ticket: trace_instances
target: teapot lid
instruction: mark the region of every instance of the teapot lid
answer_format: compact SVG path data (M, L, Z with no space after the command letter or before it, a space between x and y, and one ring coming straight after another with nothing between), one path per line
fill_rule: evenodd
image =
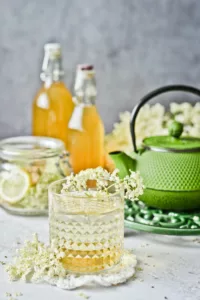
M154 136L146 138L143 140L143 144L144 148L149 149L154 151L173 152L200 152L200 139L195 137L179 137L182 133L183 129L183 125L181 123L174 121L169 127L169 136Z

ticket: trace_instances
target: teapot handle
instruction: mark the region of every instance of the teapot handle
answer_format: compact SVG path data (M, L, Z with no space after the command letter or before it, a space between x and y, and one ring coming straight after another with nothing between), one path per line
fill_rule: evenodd
M135 131L136 119L139 112L142 106L153 98L161 94L168 92L174 91L178 91L190 93L196 95L200 97L200 90L194 87L185 85L169 85L167 86L161 87L157 89L152 91L142 98L140 101L134 108L131 115L130 128L134 150L137 154L138 152L136 142L136 136Z

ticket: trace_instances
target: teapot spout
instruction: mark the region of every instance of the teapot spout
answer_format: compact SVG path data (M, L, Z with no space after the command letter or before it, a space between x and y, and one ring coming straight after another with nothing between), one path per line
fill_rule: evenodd
M137 170L136 169L136 160L131 157L125 153L124 152L117 151L109 153L109 155L113 162L115 166L119 171L118 176L122 179L126 176L130 174L130 170L133 171Z

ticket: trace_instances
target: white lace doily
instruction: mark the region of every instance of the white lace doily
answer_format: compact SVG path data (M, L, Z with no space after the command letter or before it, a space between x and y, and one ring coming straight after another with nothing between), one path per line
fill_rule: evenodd
M54 285L62 289L66 289L68 290L77 288L82 286L89 285L95 285L108 286L120 284L125 282L134 275L135 271L135 267L137 263L136 257L131 251L125 250L120 263L109 270L106 271L99 274L91 275L83 275L67 274L65 278L50 278L46 277L41 280L40 283L47 283L51 285Z

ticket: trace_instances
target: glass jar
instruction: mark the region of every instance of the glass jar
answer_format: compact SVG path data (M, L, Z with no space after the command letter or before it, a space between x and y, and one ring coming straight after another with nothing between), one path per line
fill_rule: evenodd
M5 139L0 141L0 205L9 212L14 214L27 215L38 215L47 214L48 210L48 185L54 181L60 179L69 174L71 170L68 161L68 157L63 142L54 138L26 136L27 137L16 137Z
M49 187L49 215L50 237L50 243L52 247L62 253L62 262L66 270L77 273L93 273L105 270L119 263L123 252L124 238L124 199L123 192L116 192L114 186L109 187L107 195L97 196L91 196L91 189L89 198L86 192L63 192L62 189L65 179L52 183ZM91 188L94 192L95 188Z

